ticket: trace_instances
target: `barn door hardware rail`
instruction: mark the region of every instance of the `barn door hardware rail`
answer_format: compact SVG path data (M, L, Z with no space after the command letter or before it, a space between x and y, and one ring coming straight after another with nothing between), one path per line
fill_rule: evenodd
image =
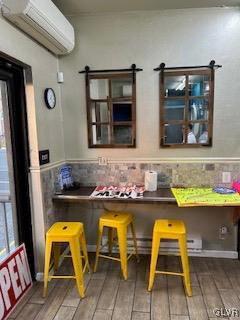
M132 64L131 67L132 68L122 69L108 69L98 70L94 70L90 69L90 67L89 66L85 66L85 69L81 71L78 72L82 74L84 73L88 74L89 73L106 73L110 72L108 73L121 72L136 72L143 71L143 69L139 68L136 67L136 64Z
M219 65L215 64L215 60L211 60L209 64L208 65L192 66L173 67L164 67L166 66L165 63L161 63L159 66L159 67L152 69L155 71L173 70L186 69L199 69L204 68L217 69L222 67L222 65Z
M92 73L92 74L101 73L118 73L131 72L132 74L133 79L133 83L135 83L136 77L135 78L136 72L143 71L143 69L139 68L136 67L136 64L132 64L131 67L132 68L124 69L115 69L91 70L89 66L85 66L85 69L81 71L78 72L81 74L85 74L86 76L86 82L88 86L88 75Z

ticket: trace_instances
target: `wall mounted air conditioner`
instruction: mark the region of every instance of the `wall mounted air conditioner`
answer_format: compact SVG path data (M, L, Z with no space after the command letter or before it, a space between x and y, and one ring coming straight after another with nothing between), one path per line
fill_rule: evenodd
M2 0L2 13L5 18L9 20L19 28L36 40L48 49L57 55L70 53L73 50L75 42L74 30L72 26L69 22L54 4L49 0Z

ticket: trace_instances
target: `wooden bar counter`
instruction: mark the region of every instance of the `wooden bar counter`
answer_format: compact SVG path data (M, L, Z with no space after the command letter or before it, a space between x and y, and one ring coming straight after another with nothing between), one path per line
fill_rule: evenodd
M172 193L170 188L161 188L154 192L145 191L143 198L131 199L133 198L104 198L90 197L90 196L96 187L80 187L79 189L71 191L64 191L61 193L56 193L53 197L53 201L60 202L80 202L91 201L119 203L143 203L147 204L148 203L176 204L177 204L175 197Z

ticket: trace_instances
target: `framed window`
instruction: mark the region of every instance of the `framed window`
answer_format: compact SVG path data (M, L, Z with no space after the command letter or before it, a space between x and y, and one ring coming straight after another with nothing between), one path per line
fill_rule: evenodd
M164 70L164 67L160 71L160 145L163 147L193 147L212 146L213 116L214 88L214 68L206 67L193 69L168 68L171 70Z
M132 148L136 146L136 89L135 72L108 73L94 74L94 72L86 75L86 91L87 107L88 129L88 142L90 148Z

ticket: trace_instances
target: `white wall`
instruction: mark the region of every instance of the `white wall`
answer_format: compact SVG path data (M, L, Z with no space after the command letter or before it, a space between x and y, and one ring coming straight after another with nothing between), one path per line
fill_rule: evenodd
M239 80L240 60L240 12L238 8L213 8L207 9L173 10L154 12L137 12L129 13L88 15L72 17L71 22L74 26L76 33L76 46L74 51L69 55L60 59L60 69L64 72L65 82L62 87L65 146L67 159L85 159L98 157L99 155L114 158L161 157L240 157L240 144L238 143L240 132L239 120L236 116L239 112L239 98L240 84ZM207 65L213 58L218 64L222 64L223 68L216 71L213 148L195 149L159 149L159 88L158 73L152 70L163 61L168 66ZM88 149L87 142L87 127L85 97L85 86L84 75L79 75L78 71L83 69L87 65L94 69L121 68L129 67L132 63L136 63L138 67L142 67L145 71L137 73L137 149Z
M42 195L43 193L40 174L40 170L38 167L38 150L45 149L49 149L51 162L61 161L65 159L64 146L64 140L62 122L62 117L60 88L56 80L56 76L58 68L58 59L42 47L11 25L0 16L0 51L31 66L33 75L33 87L28 85L26 88L29 135L31 164L32 166L30 174L32 201L32 221L34 237L35 261L36 271L42 270L43 266L43 261L45 238L45 220ZM57 98L57 104L54 110L49 110L45 107L44 100L44 88L51 87L55 90Z
M11 25L0 16L0 51L1 51L31 66L33 74L33 81L35 96L38 140L39 149L50 149L50 154L51 162L62 160L65 158L64 149L64 141L62 125L62 120L61 101L59 85L57 84L56 75L58 68L58 59L42 47ZM44 98L44 88L51 87L55 90L57 98L57 104L54 110L49 110L45 107Z

